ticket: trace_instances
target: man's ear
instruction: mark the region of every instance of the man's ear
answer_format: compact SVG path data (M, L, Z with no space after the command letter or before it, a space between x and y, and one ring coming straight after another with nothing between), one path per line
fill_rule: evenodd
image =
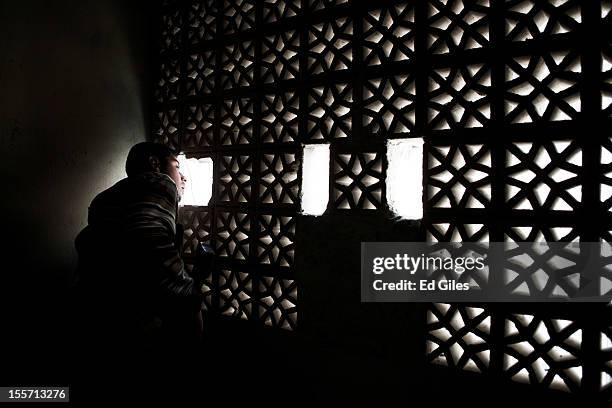
M152 170L157 172L161 172L161 164L159 158L155 156L149 156L149 163L151 167Z

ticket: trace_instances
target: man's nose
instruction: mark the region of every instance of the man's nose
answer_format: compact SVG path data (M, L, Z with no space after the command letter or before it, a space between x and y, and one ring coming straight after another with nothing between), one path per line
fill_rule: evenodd
M187 180L186 176L182 173L180 173L181 180L185 183L187 182Z

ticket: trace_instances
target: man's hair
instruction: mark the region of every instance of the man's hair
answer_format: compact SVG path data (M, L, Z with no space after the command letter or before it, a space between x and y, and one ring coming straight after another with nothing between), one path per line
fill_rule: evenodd
M149 142L142 142L133 146L129 151L126 162L126 172L128 177L142 173L155 170L151 166L149 159L149 157L153 156L159 159L161 165L163 166L169 156L176 155L174 151L165 145L159 143Z

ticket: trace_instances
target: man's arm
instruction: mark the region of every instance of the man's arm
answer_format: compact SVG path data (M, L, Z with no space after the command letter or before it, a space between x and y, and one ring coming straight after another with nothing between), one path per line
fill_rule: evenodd
M133 208L127 223L127 234L138 246L149 259L143 260L147 265L151 265L155 272L155 278L159 284L160 294L170 300L177 299L193 300L197 302L201 300L201 292L196 282L187 274L183 261L175 244L176 238L176 210L177 198L176 187L170 178L162 174L156 179L151 180L141 199Z

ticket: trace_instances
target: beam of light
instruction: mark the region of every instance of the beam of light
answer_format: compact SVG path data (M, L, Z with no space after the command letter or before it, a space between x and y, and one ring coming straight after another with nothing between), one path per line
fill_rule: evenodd
M330 148L329 144L312 144L310 145L303 145L302 189L301 198L301 205L302 213L309 215L322 215L325 211L327 207L329 199L329 176L330 154Z
M210 200L212 196L213 178L213 162L211 158L191 158L187 159L184 155L179 155L178 158L181 173L187 178L184 194L180 202L181 206L189 205L194 206L208 206Z
M388 141L387 146L387 154L388 164L386 184L387 201L390 209L393 213L404 219L414 220L423 219L423 189L422 185L423 181L423 138L410 138L408 139L393 139Z

